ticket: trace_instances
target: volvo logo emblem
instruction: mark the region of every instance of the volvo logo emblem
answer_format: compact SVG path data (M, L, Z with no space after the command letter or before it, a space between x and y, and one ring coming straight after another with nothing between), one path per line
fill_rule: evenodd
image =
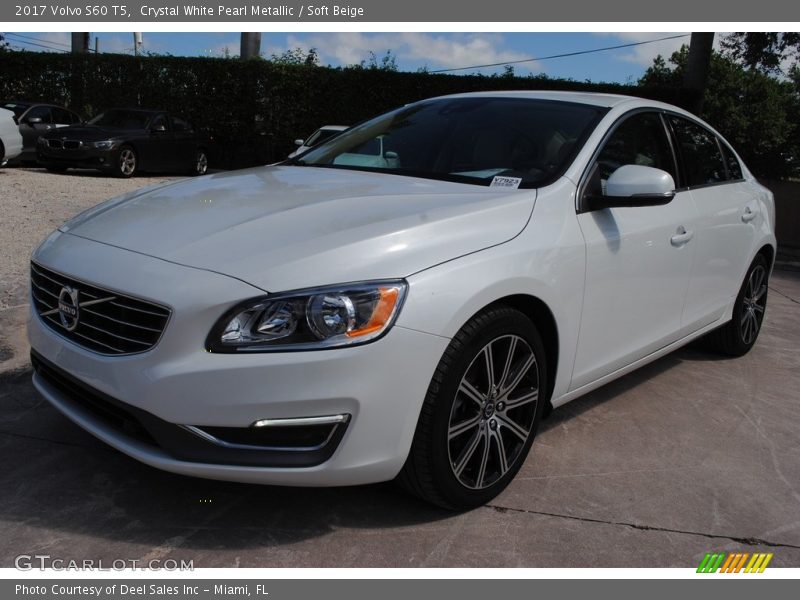
M77 289L66 286L61 289L58 301L58 312L61 324L68 331L73 331L77 328L79 321L79 293Z

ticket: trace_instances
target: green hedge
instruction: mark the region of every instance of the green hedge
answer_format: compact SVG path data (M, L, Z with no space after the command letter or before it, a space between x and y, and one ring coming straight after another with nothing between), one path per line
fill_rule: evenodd
M292 140L309 134L321 124L353 124L386 110L427 97L470 91L516 89L585 90L645 96L687 106L687 98L680 90L642 88L630 85L588 83L542 77L472 76L396 72L365 68L334 68L278 64L259 59L247 60L158 56L138 57L111 54L81 55L17 52L0 53L0 99L46 101L62 104L89 116L113 106L156 108L183 115L213 136L216 142L212 156L213 167L236 168L280 160L293 149Z

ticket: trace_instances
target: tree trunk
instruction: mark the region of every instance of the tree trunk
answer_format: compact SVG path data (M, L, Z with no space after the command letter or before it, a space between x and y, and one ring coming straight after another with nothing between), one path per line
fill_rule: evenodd
M240 59L247 59L260 56L261 42L261 33L245 32L241 32Z
M684 87L689 93L688 109L698 115L702 110L704 94L707 84L714 37L715 33L692 32L691 37L687 67L684 77Z

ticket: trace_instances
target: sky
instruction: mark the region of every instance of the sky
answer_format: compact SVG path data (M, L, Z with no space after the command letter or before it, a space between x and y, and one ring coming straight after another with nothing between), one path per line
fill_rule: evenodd
M678 32L641 33L631 32L617 33L593 32L573 33L365 33L345 32L323 33L270 33L262 33L262 54L267 58L298 47L304 51L315 47L322 65L343 66L369 61L371 51L380 59L391 49L400 71L452 69L477 65L515 61L658 39L682 34ZM633 83L640 77L659 53L666 57L689 40L688 36L631 47L548 60L535 60L514 65L515 75L539 74L582 81ZM178 56L199 56L218 57L238 55L240 33L183 33L145 32L143 36L143 51ZM8 32L7 37L13 48L35 51L69 50L70 34L66 32ZM90 34L92 47L97 36L100 52L133 53L133 33L103 32ZM472 68L457 73L503 73L503 65L484 69Z

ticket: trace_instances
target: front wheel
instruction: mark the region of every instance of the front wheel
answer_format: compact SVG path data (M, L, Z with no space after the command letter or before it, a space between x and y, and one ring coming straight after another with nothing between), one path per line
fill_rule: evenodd
M136 173L138 166L138 157L135 150L131 146L125 145L120 148L117 161L117 168L115 174L120 177L125 178L130 178Z
M721 353L731 356L741 356L747 353L754 345L761 329L766 308L768 291L768 275L769 265L764 255L758 254L749 268L736 299L731 321L709 334L709 341L713 349Z
M509 307L496 307L479 314L468 322L452 340L438 365L425 398L409 456L397 480L403 487L425 500L445 508L459 510L473 508L486 503L502 491L518 472L532 444L545 401L546 379L545 356L540 336L534 324L522 313Z

